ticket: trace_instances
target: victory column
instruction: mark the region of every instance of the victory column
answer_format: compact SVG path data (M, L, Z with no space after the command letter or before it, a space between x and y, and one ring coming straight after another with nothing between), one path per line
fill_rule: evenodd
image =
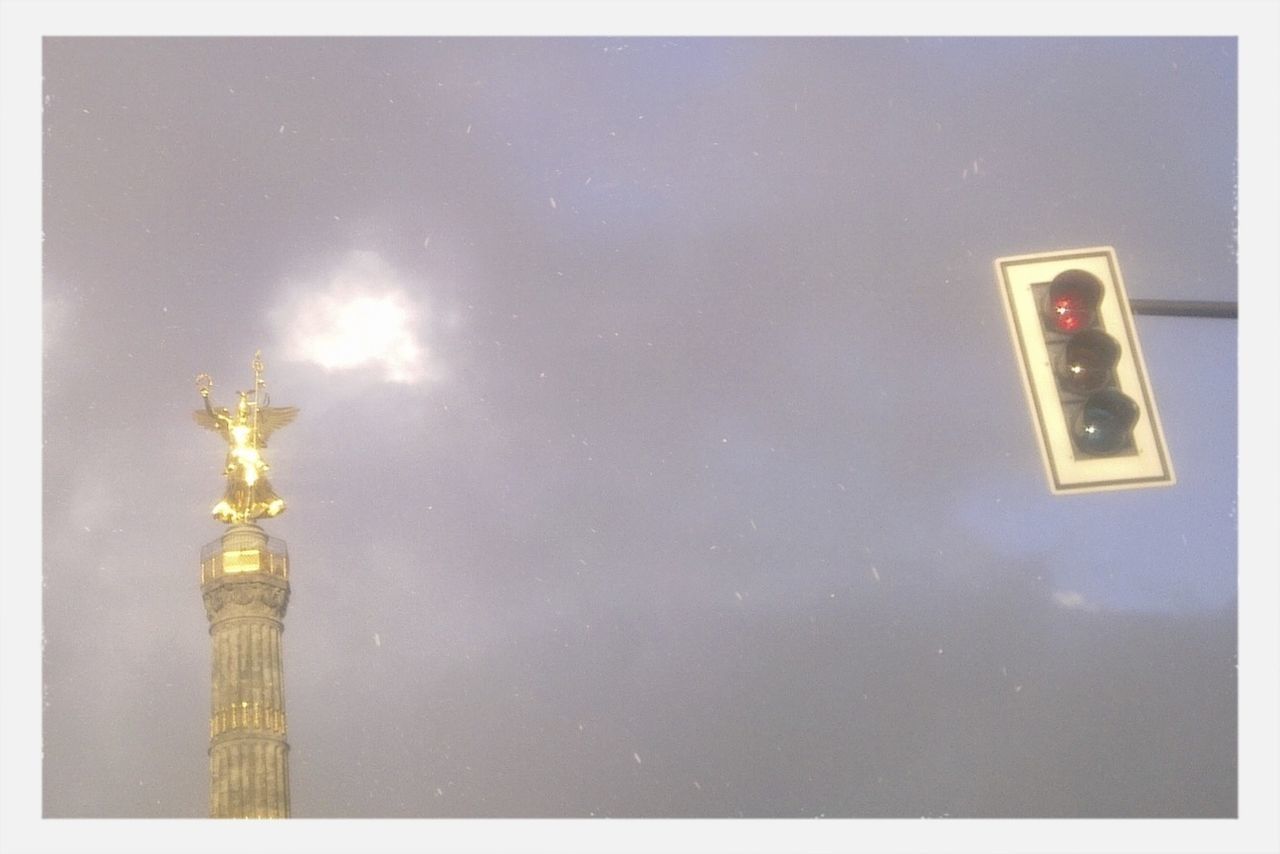
M281 637L289 593L287 549L283 541L267 536L255 520L275 517L284 511L285 503L272 489L266 477L269 467L261 454L271 434L297 417L297 407L270 407L259 351L253 359L254 383L252 390L239 392L235 408L215 407L209 400L213 382L207 373L196 378L205 407L193 413L197 423L218 433L227 444L224 497L212 508L212 516L229 526L221 537L203 548L201 555L201 587L212 639L212 678L209 755L211 776L209 814L215 818L287 818L290 814L287 734L284 697Z

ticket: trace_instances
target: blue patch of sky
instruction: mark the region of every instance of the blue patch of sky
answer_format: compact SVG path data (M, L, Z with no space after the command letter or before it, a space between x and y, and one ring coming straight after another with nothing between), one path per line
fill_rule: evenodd
M478 141L492 158L507 165L507 180L531 208L556 216L555 227L567 235L600 234L669 217L674 209L687 214L683 201L689 192L703 192L685 182L682 152L701 141L692 136L699 125L701 108L752 63L756 51L751 42L711 39L630 38L626 39L573 39L555 55L562 71L549 91L547 81L519 81L520 62L494 71L503 78L491 88L504 94L490 99L482 91L476 98Z
M1094 211L1076 197L1023 218L1041 239L1091 240L1103 232L1132 253L1122 258L1134 295L1219 298L1234 291L1234 279L1204 282L1211 272L1234 268L1226 240L1168 268L1141 253L1153 224L1191 233L1201 220L1220 236L1231 220L1234 150L1185 123L1187 115L1234 133L1234 56L1232 40L1192 42L1173 40L985 40L991 51L976 51L968 40L845 42L791 43L787 57L769 57L780 75L813 50L838 54L844 62L826 65L828 83L797 102L795 130L826 163L843 197L868 192L863 242L905 239L922 227L934 245L948 246L963 279L966 240L983 267L1022 232L1005 223L1007 203L1028 198L1028 187L1103 189L1121 169L1134 186L1105 194L1124 210ZM1235 330L1221 321L1184 321L1176 333L1144 320L1153 378L1182 485L1171 489L1072 497L1049 496L1034 455L1017 454L1004 473L953 465L935 474L969 483L967 494L941 523L899 525L903 553L927 552L954 542L957 524L995 552L1049 567L1056 586L1105 607L1183 611L1219 607L1235 597ZM477 144L504 166L515 195L565 239L637 228L696 227L697 201L719 182L732 198L734 178L785 182L787 174L760 170L744 149L706 155L708 119L727 83L744 76L765 82L759 42L704 39L583 39L564 52L556 85L502 79L502 100L477 95ZM831 484L830 455L790 461L788 474L764 462L772 452L755 446L748 455L764 470L711 473L721 487L759 490L763 510L826 543L817 552L839 552L843 542L828 521L770 506L768 497L806 492L809 481ZM963 199L937 199L938 186L920 180L921 156L931 175L983 156L983 171L1006 182L985 196L971 182ZM1010 370L962 388L945 372L925 370L914 383L947 400L973 393L985 397L993 380L1015 382ZM808 111L822 117L840 99L856 101L872 126L846 122L826 132L806 126ZM760 98L799 95L794 79L769 95L734 96L733 122ZM1041 151L1041 156L1015 162L1001 154L1004 129L1022 140L1009 151ZM904 264L937 273L936 264L902 259L884 262L889 279L901 278ZM976 226L957 235L944 213L976 216ZM1003 433L1006 440L1034 445L1029 422ZM1160 167L1191 161L1203 167L1193 180ZM726 430L736 442L725 463L745 449L743 431ZM1167 83L1170 62L1184 72L1178 86ZM885 219L894 200L911 218ZM995 318L987 329L1001 349L1004 343ZM519 61L492 73L517 77ZM1114 143L1098 148L1097 133L1108 134ZM898 464L870 461L867 472ZM743 134L725 134L743 149ZM902 491L890 499L920 501ZM892 392L892 375L877 382ZM899 145L914 141L917 157ZM1142 122L1123 121L1134 109ZM899 406L892 397L872 405ZM892 511L879 520L894 527ZM936 290L936 281L911 299Z

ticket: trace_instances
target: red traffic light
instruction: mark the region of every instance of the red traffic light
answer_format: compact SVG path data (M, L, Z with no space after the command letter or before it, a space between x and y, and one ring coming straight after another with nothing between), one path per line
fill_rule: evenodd
M1046 318L1051 329L1064 334L1074 334L1093 325L1104 290L1098 279L1082 270L1073 269L1065 271L1054 278L1050 285Z

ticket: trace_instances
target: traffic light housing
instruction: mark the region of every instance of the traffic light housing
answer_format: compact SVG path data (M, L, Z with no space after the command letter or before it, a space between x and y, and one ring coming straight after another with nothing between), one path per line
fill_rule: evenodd
M1058 494L1170 485L1176 481L1146 373L1114 249L1093 248L999 258L994 264L1051 491Z

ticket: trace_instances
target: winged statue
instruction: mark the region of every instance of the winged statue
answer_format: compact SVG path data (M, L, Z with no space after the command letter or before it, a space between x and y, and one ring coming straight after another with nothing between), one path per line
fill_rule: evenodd
M223 498L212 508L212 516L227 524L247 524L258 518L279 516L285 509L285 501L275 493L266 476L270 468L261 453L273 432L291 423L298 414L298 407L273 407L264 389L266 382L262 378L263 364L259 351L253 359L254 385L252 391L237 391L238 400L234 409L214 405L209 401L213 382L207 373L197 377L197 388L203 399L204 408L193 412L193 418L198 425L218 433L228 445L224 475L228 483Z

